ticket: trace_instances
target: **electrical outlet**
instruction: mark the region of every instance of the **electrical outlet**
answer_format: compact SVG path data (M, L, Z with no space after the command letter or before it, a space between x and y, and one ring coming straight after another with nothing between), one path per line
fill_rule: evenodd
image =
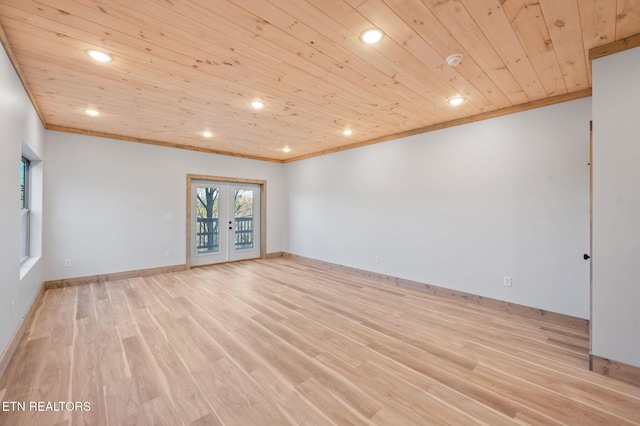
M164 219L165 221L169 221L172 220L172 214L170 213L165 213L164 215Z
M11 301L10 316L12 318L13 318L15 305L15 301Z
M377 255L374 257L375 263L380 263L380 257L381 256Z
M505 276L503 280L503 282L504 286L509 287L513 286L512 285L512 278L513 277Z
M170 257L171 255L171 250L166 250L165 255L167 256L165 257Z
M72 260L70 259L65 259L65 263L64 261L65 267L70 267L71 265Z

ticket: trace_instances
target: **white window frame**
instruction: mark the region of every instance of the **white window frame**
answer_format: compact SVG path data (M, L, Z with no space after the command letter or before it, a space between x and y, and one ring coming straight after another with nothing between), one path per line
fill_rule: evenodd
M21 202L21 219L20 242L20 258L21 264L30 257L30 203L31 199L30 195L31 171L31 161L23 155L21 159L21 176L22 174L22 163L25 163L24 172L24 188L20 188L23 193L23 198Z

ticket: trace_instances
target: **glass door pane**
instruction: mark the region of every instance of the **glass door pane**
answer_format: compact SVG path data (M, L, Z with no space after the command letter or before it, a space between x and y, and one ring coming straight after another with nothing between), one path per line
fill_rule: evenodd
M234 215L235 225L235 249L238 250L254 249L254 190L250 189L236 189L234 200L235 211Z
M228 240L230 236L229 226L226 225L229 212L227 210L229 193L228 192L228 183L216 181L193 180L191 186L190 243L190 263L193 267L228 261Z
M217 253L220 251L219 230L219 200L220 190L216 187L197 187L196 192L197 201L196 204L196 248L197 254L210 253Z
M261 185L246 183L230 183L229 190L229 208L230 218L229 225L233 232L229 234L229 260L241 260L246 259L259 258L261 254Z

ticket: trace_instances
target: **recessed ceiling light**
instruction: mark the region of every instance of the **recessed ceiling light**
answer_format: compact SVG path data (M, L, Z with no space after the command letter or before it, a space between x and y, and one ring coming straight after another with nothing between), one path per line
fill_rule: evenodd
M289 147L285 147L283 150L283 152L288 153L291 151Z
M112 56L106 53L97 50L93 50L91 49L86 51L87 54L95 60L99 62L109 62L113 60Z
M361 33L360 38L362 42L369 44L373 44L377 43L383 39L384 33L380 30L376 28L372 28L366 30Z
M342 132L344 136L349 136L353 134L353 131L349 129L346 129Z
M260 109L264 107L266 105L263 102L255 100L257 101L251 101L251 106L255 109Z
M84 112L88 115L93 117L101 115L100 114L100 112L92 109L86 109Z
M462 97L454 97L448 101L450 105L455 106L457 106L463 103L464 102L464 98Z
M208 131L204 131L203 133L202 131L202 135L207 138L209 138L213 136L212 132Z

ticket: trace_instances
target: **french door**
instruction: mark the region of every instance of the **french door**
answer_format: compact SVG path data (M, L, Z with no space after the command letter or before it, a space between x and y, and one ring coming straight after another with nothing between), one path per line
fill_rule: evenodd
M192 266L198 266L224 262L256 258L261 257L261 188L259 184L205 180L192 180L190 200L191 204L191 217L190 260Z

